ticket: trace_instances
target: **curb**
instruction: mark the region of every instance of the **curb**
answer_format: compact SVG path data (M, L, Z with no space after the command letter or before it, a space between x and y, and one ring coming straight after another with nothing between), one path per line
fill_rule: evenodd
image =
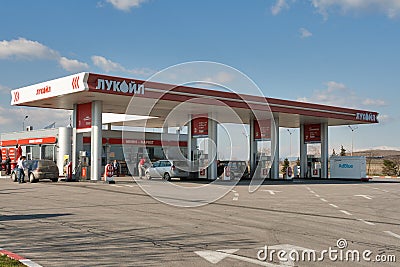
M368 176L368 178L386 178L387 179L388 178L399 179L400 177L394 176Z
M42 266L34 262L19 255L4 249L0 248L0 253L1 255L5 255L10 258L16 260L20 262L26 266L31 267L42 267Z

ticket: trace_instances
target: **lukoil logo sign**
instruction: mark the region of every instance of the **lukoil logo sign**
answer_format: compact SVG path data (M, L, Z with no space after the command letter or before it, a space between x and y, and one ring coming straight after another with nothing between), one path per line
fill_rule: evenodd
M37 89L36 91L36 95L39 95L49 93L51 92L51 86L45 86L45 87Z
M377 122L377 116L375 114L369 113L356 113L356 120L359 120L373 122Z
M102 79L98 79L96 89L100 90L104 90L118 92L129 94L142 94L142 96L145 92L145 89L144 84L138 84L131 80L128 84L124 79L122 82L113 80Z
M353 167L353 165L351 164L344 163L346 164L339 164L339 168L350 169L354 168Z

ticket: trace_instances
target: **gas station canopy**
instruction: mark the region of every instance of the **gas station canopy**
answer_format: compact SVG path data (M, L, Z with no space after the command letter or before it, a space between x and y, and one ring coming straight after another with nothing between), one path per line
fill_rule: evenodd
M218 114L218 106L230 109L238 115L243 123L249 123L254 112L268 109L279 118L279 127L298 128L302 124L325 123L329 126L378 123L378 113L370 111L331 106L241 94L229 92L152 82L128 78L110 76L84 72L12 90L11 105L57 109L74 110L74 105L98 101L102 101L102 113L111 113L148 116L146 126L155 128L163 126L165 120L177 106L186 104L185 111L175 114L175 118L169 118L168 126L183 126L181 121L186 121L187 114L198 114L207 113L214 109ZM222 112L218 119L219 123L237 122ZM123 125L136 126L143 125L143 121L133 120ZM132 107L132 99L134 99L134 107Z

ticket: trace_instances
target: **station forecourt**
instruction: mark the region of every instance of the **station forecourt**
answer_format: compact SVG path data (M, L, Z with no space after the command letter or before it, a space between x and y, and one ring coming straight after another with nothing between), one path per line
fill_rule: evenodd
M279 127L300 128L300 177L312 177L328 178L328 127L333 126L378 123L378 112L257 96L188 86L184 86L84 72L11 90L11 105L42 108L49 112L53 109L72 110L72 127L61 127L57 129L26 131L14 133L3 133L1 140L2 154L14 151L17 146L22 146L26 154L28 146L39 146L39 157L43 157L46 145L51 145L52 158L62 170L65 159L72 161L73 169L77 169L82 157L88 159L86 163L91 180L101 180L104 165L110 160L109 155L119 155L119 159L134 167L141 156L158 153L160 158L164 157L168 148L170 156L181 152L179 156L191 164L197 161L197 177L213 180L217 179L217 168L218 126L226 123L241 124L249 126L248 143L248 160L252 174L265 178L279 179ZM160 133L150 133L134 131L114 131L111 126L118 126L142 128L160 128ZM309 144L319 144L321 148L321 157L317 159L307 158L307 148ZM269 155L265 155L258 150L261 142L269 142L270 148ZM179 129L186 127L187 134L172 134L167 131L170 126ZM198 139L207 139L206 148L198 154ZM120 119L109 122L104 114L120 114ZM125 151L112 151L113 145L123 146Z

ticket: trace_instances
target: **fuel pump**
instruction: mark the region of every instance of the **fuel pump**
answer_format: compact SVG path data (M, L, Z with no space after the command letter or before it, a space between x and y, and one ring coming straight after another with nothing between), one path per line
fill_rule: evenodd
M316 157L313 155L307 155L307 177L310 178L320 178L321 176L321 158L317 157Z
M89 169L90 171L89 164L89 158L87 155L87 151L80 151L79 154L79 162L78 166L80 169L80 179L85 180L89 180L90 178L90 174Z
M257 167L256 171L257 177L264 178L271 178L271 156L267 155L266 155L263 153L258 153L256 159L256 165Z

